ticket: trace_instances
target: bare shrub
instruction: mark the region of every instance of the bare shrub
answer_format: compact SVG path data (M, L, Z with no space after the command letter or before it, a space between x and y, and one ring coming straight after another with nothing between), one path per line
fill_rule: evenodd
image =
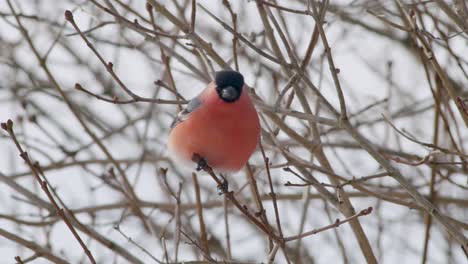
M0 6L0 119L3 123L0 135L0 263L44 263L45 259L55 263L365 263L462 263L467 257L467 194L468 100L468 12L466 1L366 1L269 1L188 0L158 1L92 0L88 1L6 0ZM228 68L238 70L244 75L262 122L262 143L242 172L228 176L229 190L220 196L216 191L222 179L207 166L200 173L172 162L166 153L166 141L171 122L179 110L211 80L214 71Z

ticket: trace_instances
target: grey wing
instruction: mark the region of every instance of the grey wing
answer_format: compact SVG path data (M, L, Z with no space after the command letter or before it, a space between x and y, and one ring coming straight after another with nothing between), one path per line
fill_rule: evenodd
M202 101L197 97L196 97L189 101L189 102L183 110L179 112L177 116L171 125L171 129L175 127L178 124L182 122L188 118L189 114L196 110L198 107L202 105Z

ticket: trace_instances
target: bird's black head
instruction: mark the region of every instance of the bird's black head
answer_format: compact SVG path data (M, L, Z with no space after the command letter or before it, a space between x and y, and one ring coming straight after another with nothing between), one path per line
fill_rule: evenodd
M225 102L229 103L234 102L240 98L242 90L244 83L244 79L242 75L238 72L230 70L225 70L216 72L215 81L216 86L216 90L220 98Z

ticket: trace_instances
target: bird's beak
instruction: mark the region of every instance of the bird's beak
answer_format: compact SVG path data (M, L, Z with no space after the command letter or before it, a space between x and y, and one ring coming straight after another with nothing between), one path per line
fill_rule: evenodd
M221 92L221 97L222 97L229 100L233 100L237 98L238 96L238 92L235 88L231 86L226 86L228 87L223 88Z

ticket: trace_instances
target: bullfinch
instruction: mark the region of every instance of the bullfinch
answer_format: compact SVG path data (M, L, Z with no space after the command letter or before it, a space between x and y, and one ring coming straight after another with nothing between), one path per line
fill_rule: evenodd
M169 153L176 161L180 161L186 165L190 164L194 165L192 158L194 154L199 154L211 168L218 172L231 173L239 171L246 163L258 144L260 133L260 126L258 114L250 98L242 75L238 72L230 70L217 71L214 79L201 93L190 101L185 108L180 112L171 126L172 129L169 136L168 145Z

